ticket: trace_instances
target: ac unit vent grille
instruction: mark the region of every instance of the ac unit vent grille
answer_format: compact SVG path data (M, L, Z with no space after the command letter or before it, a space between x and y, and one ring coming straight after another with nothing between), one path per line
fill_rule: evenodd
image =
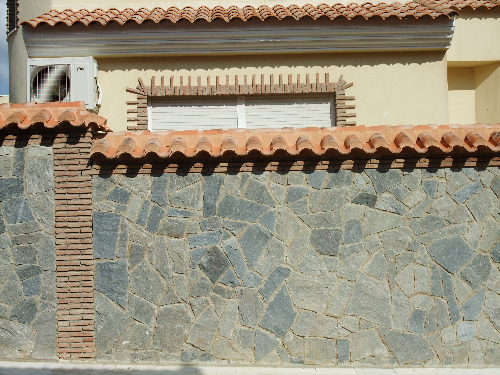
M66 64L58 65L38 66L32 67L31 76L31 101L40 103L57 102L57 101L64 102L70 101L70 65Z

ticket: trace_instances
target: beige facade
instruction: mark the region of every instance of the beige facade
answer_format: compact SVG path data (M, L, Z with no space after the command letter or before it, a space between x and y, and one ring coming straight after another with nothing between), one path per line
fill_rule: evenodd
M433 52L391 52L278 54L199 56L178 56L132 57L122 56L96 57L99 71L98 82L103 92L103 99L99 114L107 118L113 131L126 130L129 125L126 102L135 99L135 95L127 92L127 87L136 87L139 78L149 81L152 76L181 77L209 77L214 80L216 76L247 76L264 74L285 75L292 74L311 75L329 73L333 80L342 75L345 80L354 84L347 94L355 96L356 124L366 126L465 123L500 123L499 97L500 77L500 8L488 11L464 11L455 21L455 28L450 49ZM163 6L167 4L143 0L114 2L54 0L50 1L26 0L20 2L20 21L28 20L52 9L134 8ZM26 98L26 60L28 55L20 28L9 35L10 73L11 102L24 102ZM181 1L170 1L167 6L235 5L244 6L248 1L214 1L192 0L188 3ZM298 4L302 3L292 0L280 1L258 0L251 5ZM488 43L478 43L479 39Z

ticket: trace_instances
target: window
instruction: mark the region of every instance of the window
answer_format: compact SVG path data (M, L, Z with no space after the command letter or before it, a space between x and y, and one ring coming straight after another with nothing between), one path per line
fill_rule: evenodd
M128 126L128 130L150 130L154 131L169 130L247 129L297 127L322 127L355 125L354 118L356 114L347 112L355 108L354 104L347 104L355 98L345 95L345 90L353 85L340 78L336 83L331 82L327 72L323 81L317 73L313 81L307 73L303 81L298 74L294 80L290 74L286 84L281 73L275 83L273 75L267 76L261 75L260 80L253 76L243 76L243 84L239 84L241 77L234 77L234 84L229 83L230 79L227 75L224 84L218 75L212 85L208 77L206 85L202 85L200 76L193 85L192 78L179 77L179 84L174 84L175 77L166 78L162 76L158 85L156 78L152 77L150 86L146 86L140 77L138 88L127 88L128 92L136 94L138 100L126 102L134 108L127 110L130 115L128 122L136 122L136 126Z

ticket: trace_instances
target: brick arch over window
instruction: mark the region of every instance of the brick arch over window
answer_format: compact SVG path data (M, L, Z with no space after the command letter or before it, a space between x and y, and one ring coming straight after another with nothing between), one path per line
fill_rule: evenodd
M148 100L152 98L181 97L223 97L247 95L287 95L328 94L334 94L335 114L335 126L351 126L355 125L354 97L346 95L346 90L354 84L348 83L340 76L337 82L331 82L328 72L321 82L319 72L312 80L309 74L305 74L305 80L299 73L294 77L290 74L286 79L280 74L276 81L274 75L246 76L234 76L234 83L230 83L230 78L228 74L223 78L219 76L214 77L216 82L212 84L210 76L202 83L202 77L163 77L152 77L150 85L146 85L143 79L139 77L139 83L136 88L127 88L127 92L137 94L137 100L126 102L131 108L127 110L129 116L128 121L137 123L127 126L128 130L148 130Z

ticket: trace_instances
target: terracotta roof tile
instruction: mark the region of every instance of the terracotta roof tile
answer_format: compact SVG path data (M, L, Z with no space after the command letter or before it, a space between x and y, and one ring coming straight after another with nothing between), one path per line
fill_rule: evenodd
M254 130L237 129L233 130L187 131L169 131L152 133L148 131L138 132L125 132L109 133L95 143L91 151L91 155L101 155L110 159L126 154L139 159L151 153L163 158L169 157L177 152L186 157L193 157L203 151L216 158L226 153L243 156L252 151L257 151L266 156L271 156L278 150L283 150L290 155L297 155L304 149L320 156L330 150L346 156L355 150L368 154L372 154L378 151L399 154L406 152L424 153L437 151L447 153L457 150L468 153L483 150L490 152L500 152L500 124L492 125L475 125L433 126L429 125L419 126L396 126L332 128L293 128Z
M467 8L474 10L483 8L484 9L492 9L500 6L500 0L414 0L417 2L428 7L440 12L446 9L461 10Z
M368 2L360 4L354 3L329 5L325 4L315 5L308 4L303 6L291 5L287 6L277 5L272 7L264 5L258 7L248 6L241 7L233 6L228 7L218 6L211 8L204 6L197 8L187 6L181 9L175 7L163 8L158 7L151 10L144 8L137 10L128 8L121 11L115 9L77 10L51 11L28 21L22 23L35 27L41 24L48 24L52 26L61 23L69 26L79 22L85 25L97 22L103 25L114 22L122 25L128 22L135 22L141 24L146 21L151 21L157 23L167 20L174 23L184 20L191 22L202 20L209 22L220 19L226 22L237 19L247 21L253 18L264 20L272 18L280 20L291 18L298 20L304 18L309 18L314 20L325 17L331 20L341 17L351 20L356 17L367 19L377 17L384 19L395 17L400 19L413 17L418 18L427 17L436 18L441 16L450 17L454 14L454 10L444 7L440 10L426 6L423 1L441 2L437 0L424 0L420 3L413 1L403 4L396 2L391 4L385 3L372 4ZM448 0L452 2L456 0Z
M45 128L53 128L64 123L77 127L84 126L94 131L110 131L106 124L107 120L93 113L86 111L84 102L56 102L52 103L37 104L33 103L17 104L0 104L0 130L5 128L10 125L15 125L21 129L26 129L38 124L42 124Z

